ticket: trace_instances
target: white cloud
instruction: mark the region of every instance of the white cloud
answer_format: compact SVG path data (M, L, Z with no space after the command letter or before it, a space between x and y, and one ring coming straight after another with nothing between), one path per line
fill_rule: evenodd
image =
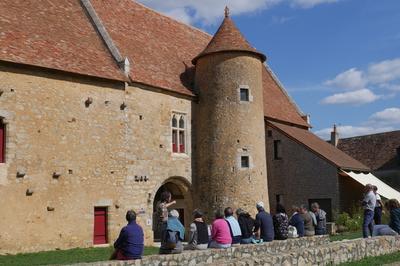
M368 89L361 89L359 90L341 93L338 93L327 97L322 100L321 103L326 104L343 104L360 105L373 102L382 97L380 96L375 94L371 91Z
M329 3L334 3L340 1L338 0L292 0L292 6L298 6L302 8L311 8L317 5Z
M244 0L140 0L138 1L165 14L185 23L191 24L199 22L205 25L215 24L223 15L225 6L229 6L232 15L240 15L240 14L256 12L269 8L281 3L289 3L294 7L309 8L319 4L336 2L339 0L250 0L252 1Z
M339 133L339 137L342 138L357 136L365 135L384 132L391 131L395 130L400 128L400 108L393 107L391 108L387 108L381 111L375 113L370 116L367 121L362 123L358 126L346 125L341 126L340 124L337 128ZM315 131L315 134L319 136L324 139L329 139L332 128L325 128L320 130Z
M400 57L395 59L382 61L378 63L371 64L368 68L368 74L367 74L369 82L375 84L385 83L396 80L400 79Z
M360 71L355 68L352 68L348 70L337 75L334 79L326 81L325 83L326 85L348 90L358 90L364 88L367 83L367 82L362 71Z

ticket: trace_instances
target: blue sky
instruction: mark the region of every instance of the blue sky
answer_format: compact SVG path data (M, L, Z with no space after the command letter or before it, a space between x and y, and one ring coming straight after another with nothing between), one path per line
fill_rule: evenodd
M212 34L216 31L223 17L223 8L227 3L231 9L232 16L238 27L253 46L267 55L268 63L303 112L311 115L312 130L325 139L334 123L339 124L339 133L344 137L400 129L400 0L247 0L141 0L144 4L184 22L200 28Z

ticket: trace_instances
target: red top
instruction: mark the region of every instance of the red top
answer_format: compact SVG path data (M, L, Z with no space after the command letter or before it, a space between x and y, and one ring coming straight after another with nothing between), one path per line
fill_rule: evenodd
M217 243L224 244L231 244L232 240L229 227L227 221L224 219L216 219L212 224L211 236L212 240L216 241Z

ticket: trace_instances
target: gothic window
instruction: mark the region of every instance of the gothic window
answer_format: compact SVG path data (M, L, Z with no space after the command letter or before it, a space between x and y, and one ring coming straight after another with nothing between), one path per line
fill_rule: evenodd
M173 153L185 153L186 151L186 134L185 121L185 115L181 114L174 114L172 117L172 149Z
M0 163L4 163L5 161L5 155L6 137L6 126L2 119L0 117Z

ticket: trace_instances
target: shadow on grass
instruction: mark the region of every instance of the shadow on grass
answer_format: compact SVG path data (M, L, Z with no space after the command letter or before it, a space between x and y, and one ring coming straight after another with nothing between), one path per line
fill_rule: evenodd
M31 253L12 255L8 255L0 256L0 265L20 266L35 265L57 265L89 262L104 261L108 261L113 251L113 247L106 247L104 248L79 248L67 250L45 251L46 252ZM158 247L145 247L144 256L158 254Z

